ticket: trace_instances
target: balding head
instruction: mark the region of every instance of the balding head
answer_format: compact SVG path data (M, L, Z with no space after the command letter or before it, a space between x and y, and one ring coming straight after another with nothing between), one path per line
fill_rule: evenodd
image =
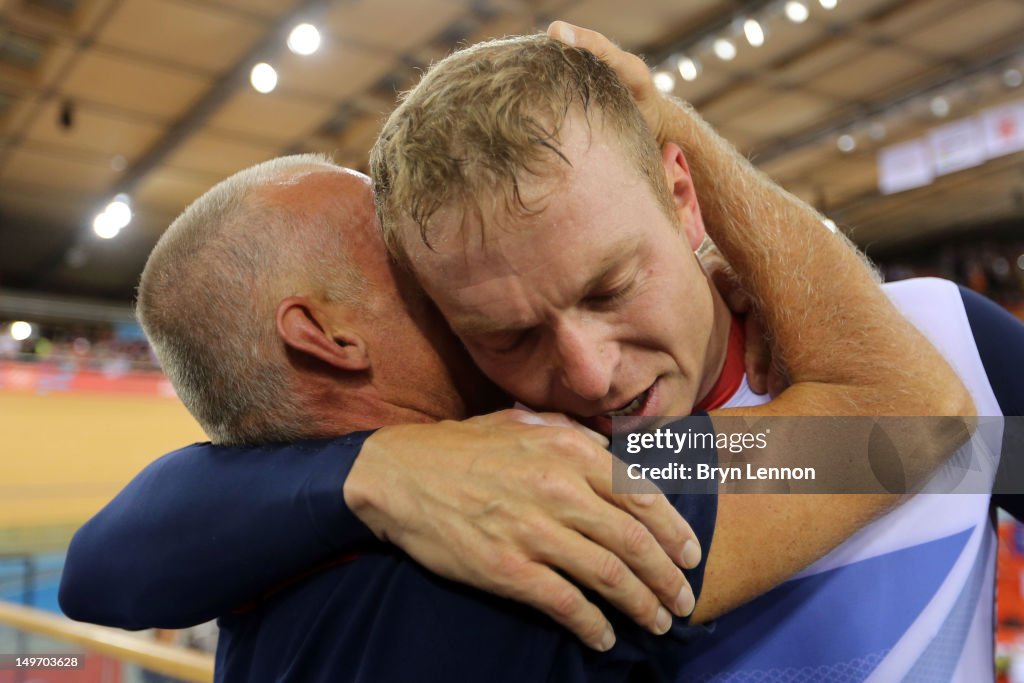
M187 407L215 442L236 443L291 439L309 435L314 426L300 417L304 409L302 397L296 394L285 348L276 331L275 312L279 302L287 296L304 295L357 308L363 306L367 280L346 255L354 252L347 240L373 240L376 231L367 177L344 170L319 155L303 155L276 159L245 170L219 183L188 207L163 235L146 264L138 291L138 316L165 370Z

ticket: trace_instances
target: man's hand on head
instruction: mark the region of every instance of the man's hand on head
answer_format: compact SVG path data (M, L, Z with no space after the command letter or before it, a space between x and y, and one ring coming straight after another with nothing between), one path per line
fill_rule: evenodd
M664 633L672 626L669 612L686 617L694 607L694 596L679 566L691 568L700 563L701 549L691 528L661 493L617 494L612 491L612 455L606 450L607 440L561 415L508 410L463 421L384 427L367 440L343 488L348 507L382 539L395 543L417 561L439 575L530 605L551 616L596 650L608 650L616 638L604 614L582 594L580 587L592 589L619 610L653 633Z
M589 51L612 68L624 85L628 88L652 133L660 143L664 144L664 105L666 101L654 84L649 70L643 59L620 48L603 34L558 20L551 23L547 30L548 35L569 45Z

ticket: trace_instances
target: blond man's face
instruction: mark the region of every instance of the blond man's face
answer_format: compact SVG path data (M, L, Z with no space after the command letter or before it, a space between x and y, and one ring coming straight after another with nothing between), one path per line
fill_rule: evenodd
M603 433L611 433L611 416L686 415L714 382L722 362L728 318L716 304L706 276L692 252L704 232L672 220L658 202L649 183L615 146L577 117L569 117L561 133L561 150L571 163L562 177L520 179L520 194L534 213L509 212L501 202L475 216L447 208L434 218L436 237L427 248L413 231L405 240L415 274L484 373L517 399L533 408L566 412Z

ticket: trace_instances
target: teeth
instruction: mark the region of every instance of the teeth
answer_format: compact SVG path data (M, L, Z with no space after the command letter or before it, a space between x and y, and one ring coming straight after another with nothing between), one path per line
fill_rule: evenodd
M623 416L629 415L640 407L646 394L646 390L627 405L621 409L607 412L606 415L610 417Z

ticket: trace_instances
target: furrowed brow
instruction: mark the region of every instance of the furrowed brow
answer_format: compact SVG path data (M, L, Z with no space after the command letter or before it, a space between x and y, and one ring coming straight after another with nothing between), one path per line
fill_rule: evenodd
M632 260L636 255L639 248L637 242L631 241L616 246L606 257L601 260L598 266L598 272L588 280L584 291L588 292L606 283L607 279L625 264Z

